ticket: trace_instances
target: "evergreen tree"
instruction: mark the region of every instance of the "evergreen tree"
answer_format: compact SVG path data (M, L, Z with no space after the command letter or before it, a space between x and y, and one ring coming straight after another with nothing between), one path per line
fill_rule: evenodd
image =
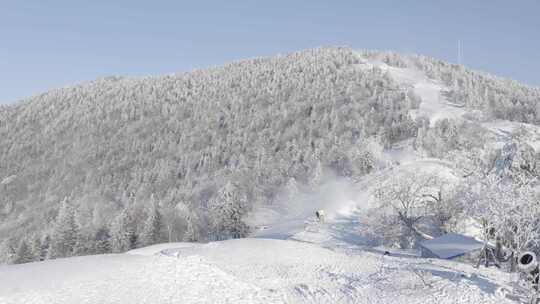
M213 237L218 240L221 240L229 238L239 238L245 236L248 231L247 225L243 222L242 218L246 212L247 198L245 194L241 193L238 187L234 185L229 181L218 192L211 202L211 221Z
M111 251L110 236L109 230L104 227L102 228L97 229L94 235L94 252L97 254L107 253Z
M0 264L13 264L16 256L16 244L14 240L15 239L9 238L2 242L2 243L0 247Z
M77 256L79 255L90 254L94 253L93 250L95 244L94 243L93 234L91 233L79 231L73 250L73 255Z
M22 239L17 249L15 254L14 263L19 264L31 262L34 260L34 256L32 254L31 249L25 239Z
M140 236L140 241L143 246L146 246L154 244L160 241L161 230L162 226L162 217L160 213L158 204L155 200L152 194L150 207L148 208L148 212L146 220L144 224L142 232Z
M49 253L51 245L51 238L49 234L47 234L42 238L41 243L41 251L40 260L45 260L49 258Z
M36 236L33 237L30 247L31 253L34 259L34 261L42 261L43 259L43 253L42 242L40 237L36 235Z
M67 198L65 198L60 209L51 237L51 245L48 254L50 259L51 258L67 257L73 255L75 247L77 243L78 236L78 227L75 218L75 211L73 207L69 202Z
M188 214L186 217L186 231L183 237L183 240L189 242L195 242L200 240L200 236L199 229L197 225L198 221L198 218L195 212L191 211L190 210Z
M124 210L116 217L111 226L111 247L112 251L117 253L122 252L128 251L136 247L136 239L137 239L134 227L133 226L133 221L130 215L127 210Z

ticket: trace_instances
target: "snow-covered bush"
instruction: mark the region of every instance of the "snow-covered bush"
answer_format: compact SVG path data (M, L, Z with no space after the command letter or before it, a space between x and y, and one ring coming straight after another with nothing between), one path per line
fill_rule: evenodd
M484 237L489 241L498 242L511 252L511 270L515 270L515 259L522 252L536 249L540 244L540 207L537 202L538 196L535 190L536 180L528 180L518 184L507 178L496 175L489 175L481 178L469 180L470 185L470 195L467 200L468 213L484 225Z
M371 238L379 242L404 248L414 248L419 241L432 238L432 235L440 234L451 226L451 220L463 211L452 196L452 192L438 176L423 172L393 172L392 176L375 189L374 193L376 208L371 210L363 232L367 233Z
M431 157L446 158L450 152L455 150L464 151L470 151L479 148L483 149L485 144L487 131L478 124L469 121L459 120L442 119L435 122L433 126L429 126L429 121L421 121L419 127L417 136L415 139L415 145L417 149L421 149L426 152Z

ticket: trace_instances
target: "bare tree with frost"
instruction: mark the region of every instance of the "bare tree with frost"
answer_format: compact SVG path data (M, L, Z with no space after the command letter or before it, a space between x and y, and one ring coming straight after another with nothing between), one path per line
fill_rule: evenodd
M427 228L431 230L430 224L433 224L433 218L439 215L441 211L438 207L443 206L440 182L436 176L431 174L420 172L411 173L407 172L393 172L391 178L375 189L374 195L378 207L374 214L369 224L373 227L371 233L387 242L398 244L402 248L407 248L414 247L417 241L424 239L430 239L433 237L427 232L423 230Z
M469 213L479 221L484 224L486 242L500 243L509 253L511 271L515 271L516 267L516 259L522 252L535 249L540 245L540 207L537 202L537 195L534 190L535 182L531 181L521 184L512 183L512 180L495 175L490 175L477 181L473 187L473 201L470 202L469 209ZM495 255L501 257L500 252Z

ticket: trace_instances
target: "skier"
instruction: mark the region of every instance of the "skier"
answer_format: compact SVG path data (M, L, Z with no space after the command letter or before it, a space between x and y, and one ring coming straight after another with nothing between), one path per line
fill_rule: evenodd
M322 223L324 223L325 219L325 215L324 210L320 209L322 210L317 210L315 213L316 216L318 221Z

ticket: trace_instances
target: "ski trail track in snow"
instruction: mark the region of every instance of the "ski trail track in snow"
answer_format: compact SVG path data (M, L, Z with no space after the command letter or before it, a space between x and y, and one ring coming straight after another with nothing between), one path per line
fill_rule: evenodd
M361 63L356 66L360 69L365 70L377 68L389 73L392 78L399 84L401 89L405 91L412 87L414 93L422 100L418 110L413 110L411 113L413 117L424 116L430 118L431 125L438 120L446 118L457 118L468 112L464 108L449 101L445 96L444 92L449 89L441 83L428 78L423 72L414 68L401 68L390 66L381 61L366 59L360 54L358 54Z

